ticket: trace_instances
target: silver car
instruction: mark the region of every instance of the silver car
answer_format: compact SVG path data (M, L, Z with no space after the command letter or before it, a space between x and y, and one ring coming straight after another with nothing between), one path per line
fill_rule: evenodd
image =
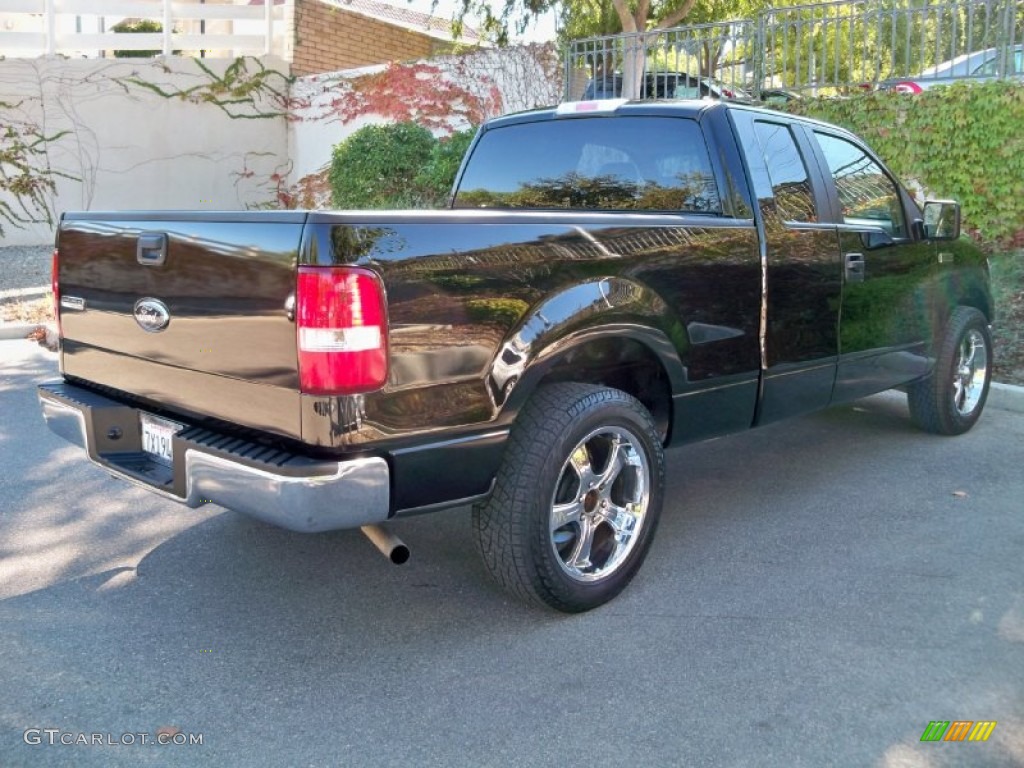
M1005 68L1003 72L1004 76L1019 79L1024 78L1024 45L1017 45L1012 48L992 48L965 54L927 69L916 75L901 79L890 79L879 84L879 89L911 94L915 94L927 89L965 79L984 81L995 79L999 75L1001 62ZM1004 62L1000 61L1002 53L1005 57Z

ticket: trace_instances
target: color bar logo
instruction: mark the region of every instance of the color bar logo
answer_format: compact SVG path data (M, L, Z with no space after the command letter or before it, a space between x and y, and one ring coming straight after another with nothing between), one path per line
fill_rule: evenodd
M998 721L930 721L920 740L925 741L988 741Z

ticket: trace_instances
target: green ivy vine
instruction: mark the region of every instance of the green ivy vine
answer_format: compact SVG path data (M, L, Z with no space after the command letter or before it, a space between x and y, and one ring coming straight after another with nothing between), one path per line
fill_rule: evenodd
M1024 83L999 81L983 83L961 83L933 88L912 96L888 92L875 92L844 98L819 98L794 101L785 106L788 111L838 124L863 137L899 177L919 183L930 197L956 199L962 204L964 228L989 248L1024 247Z
M5 235L4 222L18 228L30 223L42 223L53 224L54 215L50 205L50 196L56 192L56 179L61 178L78 180L73 176L50 168L47 162L47 145L56 142L69 131L61 131L46 136L38 126L26 122L12 121L0 124L0 236ZM18 106L0 102L0 109L12 109Z

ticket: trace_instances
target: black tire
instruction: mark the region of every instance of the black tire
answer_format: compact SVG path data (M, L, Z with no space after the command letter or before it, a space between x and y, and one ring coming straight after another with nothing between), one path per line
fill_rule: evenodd
M649 412L634 398L619 390L585 384L559 383L540 387L520 413L510 435L505 457L489 502L474 507L472 519L478 547L488 571L499 584L522 599L571 613L582 612L602 605L620 593L639 570L653 539L662 506L664 479L664 452Z
M987 399L991 378L993 354L991 337L985 316L973 307L959 306L952 313L943 336L938 343L935 367L930 376L910 386L907 391L910 414L914 423L925 431L945 435L960 435L971 429L980 417Z

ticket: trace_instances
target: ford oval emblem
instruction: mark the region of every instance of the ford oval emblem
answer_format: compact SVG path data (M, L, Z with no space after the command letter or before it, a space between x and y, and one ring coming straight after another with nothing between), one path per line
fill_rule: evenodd
M158 299L147 297L138 300L135 304L133 314L137 323L144 331L152 333L163 331L170 323L170 312L166 305Z

